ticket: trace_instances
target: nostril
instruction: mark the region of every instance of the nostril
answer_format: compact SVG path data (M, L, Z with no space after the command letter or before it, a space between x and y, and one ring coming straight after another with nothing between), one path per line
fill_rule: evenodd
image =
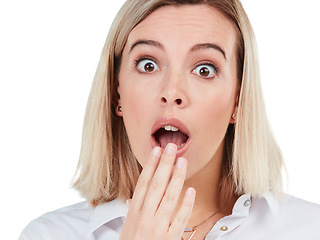
M182 99L178 98L174 100L174 103L178 105L181 105L182 103ZM162 103L166 103L169 101L164 97L162 97L161 100Z
M176 99L175 101L179 106L182 102L182 100L180 99Z

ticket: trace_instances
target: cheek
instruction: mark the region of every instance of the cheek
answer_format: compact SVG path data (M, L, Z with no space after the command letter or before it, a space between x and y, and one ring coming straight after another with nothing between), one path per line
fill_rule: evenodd
M234 108L234 96L233 91L221 91L210 94L208 98L204 100L203 104L199 106L201 113L197 114L200 116L204 116L202 121L204 126L202 134L207 142L214 142L219 143L223 139L227 129L230 122L230 118Z
M131 79L125 78L125 75L120 75L119 79L120 85L119 89L120 99L120 103L122 107L123 119L130 144L132 151L139 162L143 167L144 162L147 158L151 150L151 146L149 137L150 135L150 129L145 126L149 126L150 117L149 117L152 113L152 101L149 100L152 95L145 87L146 86L142 87L137 84L133 84L135 79Z
M120 97L120 103L122 107L124 116L125 119L127 115L131 116L130 112L137 112L141 111L142 107L141 106L143 103L143 94L141 90L139 88L139 84L135 84L137 83L136 79L132 78L132 73L130 77L130 73L131 72L126 69L122 69L120 70L119 79L119 87L118 89ZM136 113L137 117L140 115Z
M148 120L148 117L152 112L154 108L154 95L152 91L145 86L133 85L125 83L123 88L120 94L121 103L123 111L123 118L130 120L130 124L133 124L139 126L145 126L145 124Z
M215 100L215 104L212 104L211 108L212 114L213 115L217 115L218 118L221 118L222 121L226 121L229 122L229 117L232 110L234 106L234 102L232 96L231 95L221 94L217 96Z
M207 116L212 119L212 117L216 121L228 122L234 107L234 94L232 90L226 91L221 90L219 91L215 91L206 95L209 96L205 99L203 99L202 110L207 112Z

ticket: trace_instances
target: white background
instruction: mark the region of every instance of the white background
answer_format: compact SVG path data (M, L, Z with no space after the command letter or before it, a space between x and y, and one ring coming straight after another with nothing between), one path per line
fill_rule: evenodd
M1 204L0 236L4 239L17 239L20 232L29 221L44 213L83 200L69 186L77 164L79 153L83 120L87 99L100 54L111 22L123 1L92 0L90 1L60 0L51 1L29 0L0 1L0 156L1 166L0 170ZM320 5L318 0L259 0L243 0L244 6L255 30L259 46L263 84L269 118L286 160L289 177L287 192L310 201L320 203L319 185L320 181L320 158L318 153L320 146L320 108L320 72L320 36L319 31L320 15L318 11Z

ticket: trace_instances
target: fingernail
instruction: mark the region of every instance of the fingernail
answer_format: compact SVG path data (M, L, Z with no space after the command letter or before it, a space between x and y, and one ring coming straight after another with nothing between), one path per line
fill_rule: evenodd
M167 144L167 145L165 149L165 151L166 153L171 155L172 154L176 151L177 146L174 144L171 143Z
M191 188L188 188L186 194L187 197L193 197L195 194L195 189Z
M177 161L176 167L178 168L182 168L184 165L184 159L182 158L178 158Z
M158 157L161 155L161 148L159 147L155 147L154 149L153 147L152 154L153 156Z

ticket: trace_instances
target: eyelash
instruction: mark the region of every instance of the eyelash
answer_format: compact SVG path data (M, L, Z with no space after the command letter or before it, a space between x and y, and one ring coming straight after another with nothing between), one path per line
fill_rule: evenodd
M220 72L218 66L214 65L216 64L210 63L201 63L197 65L192 69L192 72L194 72L198 67L203 66L207 66L212 67L214 72L214 76L212 77L216 76L218 76ZM211 78L211 77L207 77L210 78Z
M195 66L192 70L193 73L198 67L203 66L208 66L213 68L215 77L216 76L219 75L220 72L218 66L212 63L207 63L209 62L205 63L201 63ZM137 69L140 62L147 60L154 62L157 66L159 69L158 65L158 61L152 57L142 57L135 60L134 61L134 65ZM148 74L148 72L145 72L141 71L138 69L139 72L143 74ZM211 78L213 77L209 77L207 78Z
M134 60L134 66L137 68L140 62L141 63L143 61L148 60L154 62L158 67L158 61L155 59L151 57L140 57L142 58L138 58L137 60ZM141 73L147 73L145 72L139 71L139 69L137 70Z

